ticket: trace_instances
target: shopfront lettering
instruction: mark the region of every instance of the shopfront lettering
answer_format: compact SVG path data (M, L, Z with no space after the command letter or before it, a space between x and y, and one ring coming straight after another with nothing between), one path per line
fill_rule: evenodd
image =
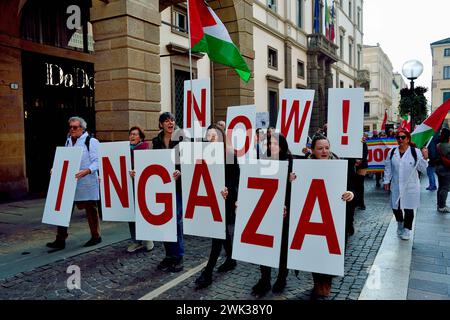
M84 69L76 67L72 67L71 72L68 72L56 64L49 63L45 63L46 67L46 85L51 86L81 89L88 88L93 91L95 84L94 77L89 75Z

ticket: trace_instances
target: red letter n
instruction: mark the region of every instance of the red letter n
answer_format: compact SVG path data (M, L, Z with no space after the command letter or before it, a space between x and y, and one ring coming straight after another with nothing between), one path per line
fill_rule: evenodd
M193 100L193 105L192 102L192 91L188 90L187 95L187 128L191 128L192 126L192 111L194 111L197 119L201 124L201 128L206 126L206 88L202 88L204 89L201 89L201 106L200 109L194 95Z
M110 160L106 157L102 157L103 173L104 177L105 203L105 207L110 208L111 206L111 200L110 179L123 207L128 209L129 205L128 192L127 175L126 164L126 160L125 156L120 156L120 168L121 182L122 186L120 185L116 175L112 167Z

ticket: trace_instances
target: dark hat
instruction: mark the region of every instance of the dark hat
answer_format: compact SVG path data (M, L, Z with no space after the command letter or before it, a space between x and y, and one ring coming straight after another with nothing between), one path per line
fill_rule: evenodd
M161 114L159 118L159 123L162 123L168 119L172 119L173 120L175 119L172 113L168 112L165 112Z

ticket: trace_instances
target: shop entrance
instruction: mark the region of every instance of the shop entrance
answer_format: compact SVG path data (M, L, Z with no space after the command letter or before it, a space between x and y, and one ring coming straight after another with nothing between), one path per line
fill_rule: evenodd
M53 162L56 146L64 146L68 132L68 119L72 116L80 116L87 121L89 134L95 134L94 82L94 65L90 63L27 52L23 52L22 57L25 135L26 169L30 193L45 195L47 191L50 177L49 173Z

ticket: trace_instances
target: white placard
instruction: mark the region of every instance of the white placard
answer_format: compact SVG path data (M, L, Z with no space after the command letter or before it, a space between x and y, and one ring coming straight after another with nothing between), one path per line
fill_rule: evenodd
M136 239L173 242L177 241L176 197L176 183L172 176L175 171L175 149L167 150L136 150L134 154L136 176L134 181L135 185L136 231Z
M302 149L306 147L314 99L314 90L292 89L285 89L280 99L280 106L278 114L276 130L286 137L290 150L295 155L304 155Z
M364 106L364 89L360 88L340 89L329 89L328 100L328 122L327 135L333 152L342 158L361 158L363 146L361 140L363 136Z
M43 223L60 226L69 227L77 183L75 176L79 171L80 167L83 149L80 147L57 147L53 164L51 177L46 199L42 221Z
M204 79L196 79L192 81L193 94L191 96L191 80L184 81L183 117L183 126L187 135L194 138L200 138L204 137L207 128L211 123L211 101L210 78L206 78Z
M248 159L255 158L254 145L255 136L256 106L254 105L246 105L242 106L228 107L227 112L227 124L226 133L227 145L232 146L236 153L238 161L238 163L246 163Z
M269 126L269 112L257 112L256 115L256 124L255 128L257 129L258 128L267 129Z
M226 225L225 216L225 201L221 193L225 186L224 147L223 143L219 142L211 143L191 142L182 142L180 145L180 157L182 178L183 220L183 230L184 234L213 238L225 239L225 229Z
M256 164L251 164L241 165L238 199L238 206L236 212L236 216L232 255L233 259L278 268L279 264L281 244L281 238L283 219L283 210L285 202L286 185L288 166L288 161L259 160Z
M347 160L294 160L293 171L297 175L297 179L292 183L288 251L288 268L297 270L342 276L344 275L346 203L341 198L346 189L347 171Z
M103 221L127 221L131 222L135 221L135 217L133 193L133 182L129 173L131 169L130 143L126 141L121 142L116 142L100 143L98 148L99 162L100 184L102 215Z

